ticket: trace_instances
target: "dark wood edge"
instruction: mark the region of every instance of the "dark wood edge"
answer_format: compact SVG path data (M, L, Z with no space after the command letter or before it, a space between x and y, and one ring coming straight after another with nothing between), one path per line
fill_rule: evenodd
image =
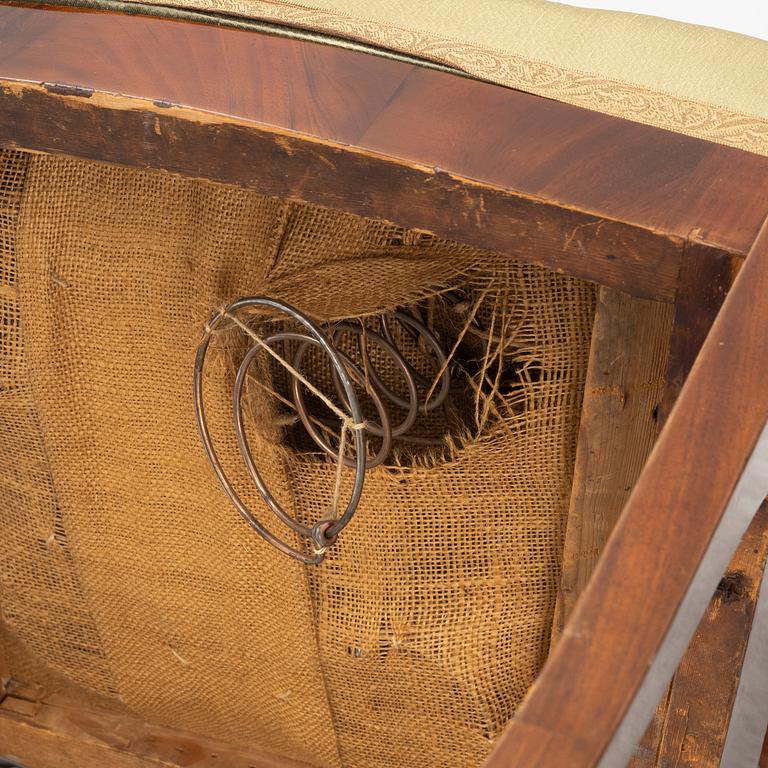
M250 187L259 191L380 218L542 265L645 298L674 301L683 242L693 230L706 247L744 255L768 208L768 159L452 74L356 51L255 32L181 21L103 12L0 5L0 145L65 154L129 166L151 168Z
M550 659L486 764L490 768L505 766L618 766L617 753L629 758L633 744L616 751L617 735L630 726L639 739L657 701L643 702L648 711L639 713L637 702L647 695L651 682L661 695L666 680L652 679L658 673L670 677L750 519L768 489L764 454L768 401L768 231L766 222L717 318L591 580ZM737 488L747 506L755 504L747 513L734 494ZM738 522L728 517L733 509L739 510ZM747 482L758 481L746 494ZM672 658L665 650L676 648Z
M755 622L757 601L760 595L768 552L768 503L764 503L750 525L716 591L656 712L654 719L634 755L628 768L663 768L671 764L737 767L724 759L724 749L734 715L738 718L734 707L740 680L754 675L744 666L745 654ZM751 732L752 747L759 753L763 734ZM757 707L752 714L768 716L768 710ZM747 768L755 768L758 759L755 755Z
M0 704L0 755L12 754L27 765L43 768L110 768L114 766L137 768L183 767L207 768L310 768L307 764L254 749L240 749L209 738L147 723L134 716L101 710L59 695L49 694L40 686L11 681L6 698ZM48 762L54 752L60 752L59 762Z
M492 251L511 254L515 259L661 301L672 301L683 242L678 237L655 234L622 222L607 220L459 178L438 169L414 167L395 159L268 127L172 107L160 108L148 101L93 93L86 97L60 93L47 87L0 81L0 146L70 155L125 166L146 167L254 189L260 193L340 209L363 216L382 219Z

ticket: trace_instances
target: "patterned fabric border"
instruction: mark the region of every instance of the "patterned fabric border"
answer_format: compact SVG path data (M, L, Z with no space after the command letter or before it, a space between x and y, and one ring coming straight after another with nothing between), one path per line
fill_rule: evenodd
M619 80L564 68L496 49L416 30L408 29L326 10L271 0L160 0L164 5L257 19L315 31L388 49L459 69L477 78L607 114L734 147L768 157L768 120L699 101L688 99Z

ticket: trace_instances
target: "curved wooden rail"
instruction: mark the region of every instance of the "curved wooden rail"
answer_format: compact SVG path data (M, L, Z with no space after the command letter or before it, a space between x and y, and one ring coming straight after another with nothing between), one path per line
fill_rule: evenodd
M627 762L738 543L768 489L768 224L767 220L723 306L591 580L550 659L487 763L487 768L507 766L589 768L618 768Z
M127 165L156 168L253 187L262 192L349 210L502 252L645 297L671 301L675 296L682 244L691 234L712 249L745 255L768 209L768 159L441 71L334 46L237 29L165 19L91 11L0 5L0 145L65 153Z

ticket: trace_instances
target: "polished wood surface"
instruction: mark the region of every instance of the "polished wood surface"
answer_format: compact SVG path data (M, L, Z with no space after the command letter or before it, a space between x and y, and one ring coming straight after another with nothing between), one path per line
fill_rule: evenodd
M665 390L657 414L659 428L663 428L742 263L725 252L704 254L700 243L688 242L682 258L674 320L665 375ZM700 709L701 703L689 700L700 693L692 686L676 685L674 678L665 696L660 702L654 717L639 746L632 768L655 768L657 758L668 749L675 730L680 724L681 713L670 709L673 692L679 709L691 708ZM737 647L744 641L750 627L740 627L724 621L722 626L716 622L707 622L707 616L718 617L718 598L716 593L699 628L705 637L698 643L695 638L681 662L677 675L683 670L681 681L694 676L712 686L706 665L697 669L696 660L700 654L701 643ZM723 735L719 718L697 719L695 714L690 720L691 740L712 745ZM723 675L719 690L734 686L738 681L735 673ZM718 697L713 695L713 708ZM746 559L742 553L741 563Z
M133 716L112 713L92 708L57 695L48 695L40 686L14 683L10 687L8 696L0 704L0 756L13 755L30 768L310 768L305 764L250 749L239 749L201 737L146 723Z
M718 526L768 418L768 238L766 222L724 304L591 580L553 653L488 762L489 768L514 765L580 768L598 764L640 688L695 577L705 552L714 540L734 535Z
M387 219L488 248L650 298L673 300L683 241L694 231L702 241L744 255L768 208L768 159L732 149L447 73L337 47L242 30L147 17L0 5L0 144L73 154L123 164L146 166L255 187L267 194L283 195Z

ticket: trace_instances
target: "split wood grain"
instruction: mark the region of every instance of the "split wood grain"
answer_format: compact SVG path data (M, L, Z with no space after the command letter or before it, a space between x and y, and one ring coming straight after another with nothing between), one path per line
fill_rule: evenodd
M591 577L597 562L646 461L656 438L658 407L664 391L664 372L667 360L674 309L671 305L637 298L602 286L598 295L579 432L573 483L566 530L562 569L553 629L553 642L558 638L577 600Z
M631 764L632 768L663 768L668 765L684 768L719 768L756 604L768 555L768 505L764 504L747 532L718 588L674 677L666 701L660 739L652 745L650 752L643 750Z

